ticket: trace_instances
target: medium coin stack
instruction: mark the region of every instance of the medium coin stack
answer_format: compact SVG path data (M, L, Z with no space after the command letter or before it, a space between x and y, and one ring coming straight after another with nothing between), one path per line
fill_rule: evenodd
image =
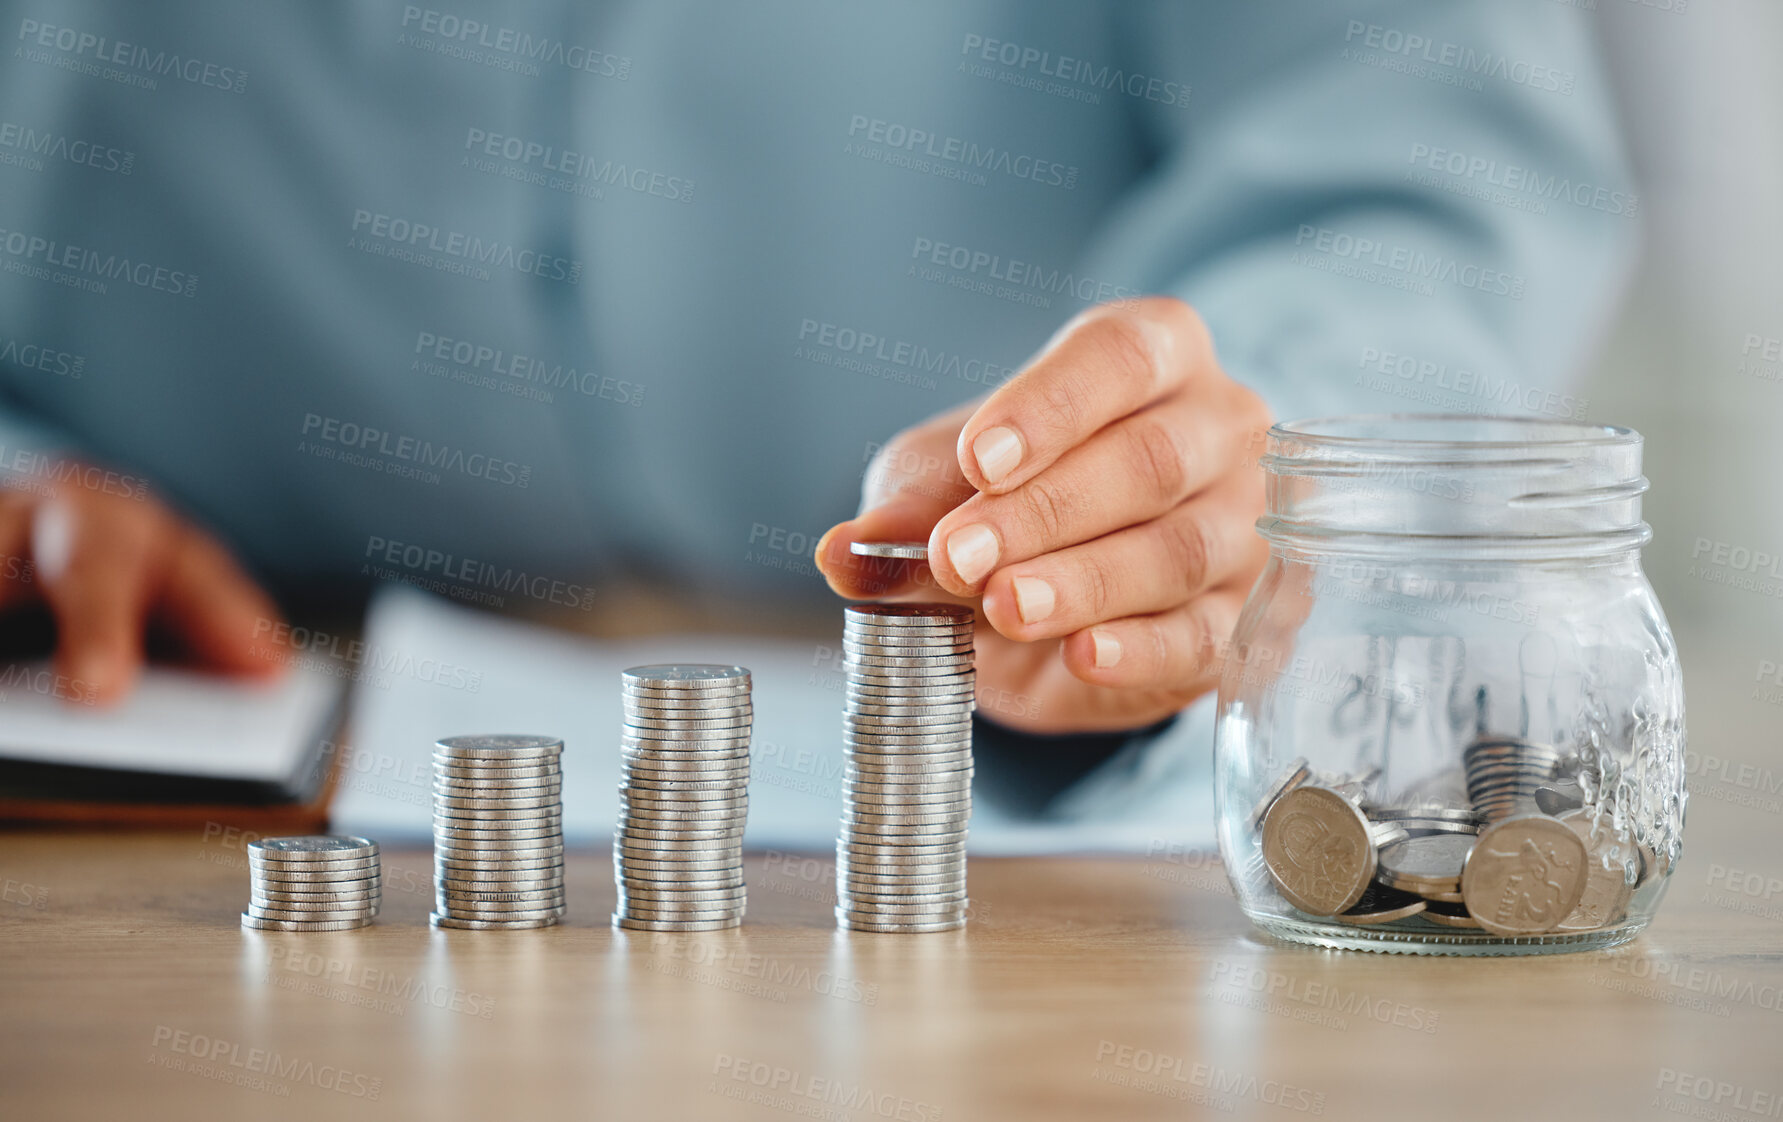
M366 838L346 836L304 836L260 839L248 845L251 888L250 904L240 920L243 928L283 931L344 931L366 926L378 915L381 898L381 875L378 844Z
M974 709L973 610L960 605L938 604L856 604L845 609L844 806L838 843L837 919L845 929L876 932L930 932L963 926L967 907L965 841L971 808L972 714Z
M753 708L751 672L737 665L663 664L634 667L623 673L623 705L621 809L614 850L618 902L612 923L627 930L708 931L739 925L747 902L742 867L742 838L746 823Z
M535 928L553 925L565 914L561 785L562 740L553 737L501 734L447 737L437 741L434 750L434 847L436 907L429 920L434 927L479 930Z
M1561 755L1551 747L1514 737L1480 737L1463 750L1463 762L1469 799L1489 824L1535 808L1533 800L1537 790L1553 782L1561 764Z

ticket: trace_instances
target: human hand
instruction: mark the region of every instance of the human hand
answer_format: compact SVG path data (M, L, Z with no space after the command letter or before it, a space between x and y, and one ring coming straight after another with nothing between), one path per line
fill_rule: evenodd
M46 494L0 488L0 614L42 602L57 624L54 672L67 686L55 692L70 701L111 705L126 696L145 660L144 637L151 624L174 640L199 665L229 674L271 678L283 664L255 645L255 632L280 619L275 605L211 536L187 523L136 485L93 484L92 479L116 481L116 474L83 466L59 475Z
M1026 703L980 705L985 714L1011 727L1047 734L1140 728L1178 711L1219 683L1222 648L1268 552L1253 525L1264 510L1263 476L1254 455L1271 420L1261 398L1223 373L1205 327L1190 306L1167 297L1092 308L1067 324L1029 365L988 397L905 431L886 443L865 477L861 516L832 528L817 545L816 561L834 590L848 598L981 600L977 660L979 696L1026 699ZM928 565L854 557L851 541L926 540Z

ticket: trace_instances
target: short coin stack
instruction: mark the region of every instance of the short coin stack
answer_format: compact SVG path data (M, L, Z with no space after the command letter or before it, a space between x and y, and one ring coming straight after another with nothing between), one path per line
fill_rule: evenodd
M1490 825L1515 814L1535 810L1534 793L1553 782L1561 763L1560 753L1549 746L1514 737L1479 737L1462 751L1469 800Z
M750 672L734 665L660 664L635 667L623 673L623 704L621 809L614 850L618 900L612 923L623 929L660 931L708 931L739 925L747 903L742 864L753 715Z
M485 930L546 927L565 915L561 783L562 740L551 737L504 734L447 737L436 742L434 753L434 843L436 908L429 920L434 927Z
M307 836L263 839L248 844L251 886L250 904L240 920L243 928L284 931L344 931L366 926L378 915L381 897L381 876L378 844L362 837Z
M967 906L965 840L971 808L974 614L970 608L948 604L861 604L845 609L844 807L838 843L837 919L845 929L877 932L928 932L955 929L965 924Z

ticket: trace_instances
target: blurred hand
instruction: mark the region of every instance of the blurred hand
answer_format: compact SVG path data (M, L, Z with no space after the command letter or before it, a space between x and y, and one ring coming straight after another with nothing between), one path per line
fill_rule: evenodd
M44 495L0 489L0 614L42 600L57 623L55 672L71 682L64 696L73 701L113 704L128 693L143 663L145 633L151 622L181 645L197 664L226 673L270 677L283 665L267 653L255 654L255 637L279 619L277 608L238 566L220 544L141 491L85 486L79 479L95 472L74 472Z
M861 516L833 528L816 547L817 563L836 592L849 598L982 600L976 658L982 712L1005 725L1046 734L1138 728L1174 713L1219 684L1219 652L1268 553L1253 524L1264 511L1263 479L1254 454L1270 421L1262 399L1221 371L1205 327L1191 307L1172 298L1094 307L1067 324L1026 368L986 398L897 435L878 453L865 479ZM851 541L928 540L928 566L852 556Z

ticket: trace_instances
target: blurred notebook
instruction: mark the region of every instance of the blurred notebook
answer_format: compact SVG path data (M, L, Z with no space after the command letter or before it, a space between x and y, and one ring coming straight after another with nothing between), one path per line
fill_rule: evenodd
M32 685L47 680L44 667L30 664L0 665L0 820L166 826L216 820L245 825L307 827L324 821L346 695L343 678L308 670L293 670L274 683L243 683L176 669L150 668L123 703L104 709L72 704Z

